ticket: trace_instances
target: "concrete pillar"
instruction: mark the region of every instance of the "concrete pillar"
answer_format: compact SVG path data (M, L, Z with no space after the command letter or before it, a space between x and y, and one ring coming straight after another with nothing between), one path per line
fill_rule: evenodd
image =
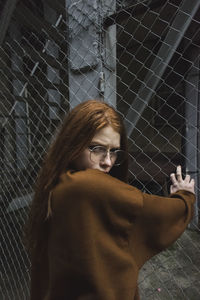
M90 99L101 99L114 105L116 104L116 82L116 76L115 72L116 64L115 25L103 32L102 27L103 19L106 13L108 13L108 7L116 8L108 0L93 0L95 1L86 0L74 1L70 0L66 1L66 5L69 33L68 37L69 45L68 53L69 71L69 95L70 107L72 108L81 102Z

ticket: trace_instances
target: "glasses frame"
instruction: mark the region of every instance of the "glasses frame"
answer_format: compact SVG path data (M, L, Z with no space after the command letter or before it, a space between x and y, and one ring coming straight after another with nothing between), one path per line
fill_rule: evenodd
M91 161L95 162L97 161L92 160L91 156L92 154L93 151L94 153L94 149L99 148L105 149L105 155L102 157L105 158L108 154L109 152L109 156L112 163L112 155L110 154L114 153L116 154L120 152L121 153L124 155L124 160L123 158L122 162L116 164L115 162L113 165L114 166L118 166L122 164L125 159L125 157L126 151L119 149L114 150L104 147L106 146L98 145L90 145L92 146L88 146L88 148L90 152L90 157ZM117 156L116 159L117 161Z

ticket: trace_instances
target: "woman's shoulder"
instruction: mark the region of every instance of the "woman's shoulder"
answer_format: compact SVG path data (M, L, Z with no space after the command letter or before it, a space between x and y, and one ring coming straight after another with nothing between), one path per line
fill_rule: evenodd
M61 175L59 183L56 187L56 189L71 190L69 189L76 190L81 191L81 190L86 192L87 190L90 192L94 190L94 191L98 192L110 190L113 193L125 190L126 191L137 192L141 192L136 188L134 187L129 184L124 182L119 179L114 177L109 174L104 172L97 169L88 169L84 170L78 171L69 170L65 173Z
M105 181L108 182L112 181L113 185L115 182L116 184L121 182L120 180L114 177L109 174L104 172L97 169L84 169L86 170L77 171L69 170L65 173L61 175L60 179L60 183L67 183L84 185L84 187L86 183L89 184L93 182L94 182L97 184L103 182L105 183Z
M78 171L69 170L65 173L60 176L60 178L59 182L54 189L54 193L58 192L62 192L71 193L69 192L78 193L84 193L88 192L97 191L103 189L110 188L120 183L120 180L114 178L108 174L96 169L88 169L84 170Z
M76 205L85 202L95 205L103 206L104 205L111 205L112 207L131 206L141 207L143 197L141 191L131 185L127 184L116 178L99 170L93 169L88 169L76 172L72 171L68 171L60 176L60 181L53 191L54 203L68 205L71 202ZM68 203L66 204L66 198Z
M77 172L70 170L60 176L59 182L52 191L52 197L51 201L53 208L53 210L57 210L66 209L79 206L80 207L83 203L89 203L98 202L98 199L110 198L112 193L113 185L109 182L117 181L113 177L98 170L90 169L81 171L77 171Z

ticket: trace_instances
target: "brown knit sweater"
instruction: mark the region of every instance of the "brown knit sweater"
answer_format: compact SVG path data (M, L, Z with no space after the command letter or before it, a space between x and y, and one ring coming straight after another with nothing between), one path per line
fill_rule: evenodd
M185 191L180 191L167 198L143 193L137 189L109 175L97 170L88 169L74 173L68 172L62 175L60 182L52 192L51 203L52 214L49 220L49 231L46 243L46 252L41 261L32 265L31 284L31 300L139 300L137 282L139 270L147 260L173 243L183 232L191 219L195 198L192 193ZM35 253L35 263L38 254Z

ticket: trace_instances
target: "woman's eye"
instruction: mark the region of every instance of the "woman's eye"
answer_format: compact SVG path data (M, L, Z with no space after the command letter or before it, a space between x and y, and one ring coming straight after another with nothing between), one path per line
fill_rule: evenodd
M99 146L97 145L92 145L88 147L90 148L89 149L93 151L94 150Z
M104 147L97 145L93 145L89 146L89 149L94 152L102 152L106 151Z
M96 147L92 145L92 146L87 147L91 150L93 150L94 147Z
M106 151L106 149L104 147L98 146L95 148L94 147L94 151L98 152L102 152L101 153Z
M110 149L110 153L115 153L118 152L116 151L120 149L117 148L112 148L114 149Z

